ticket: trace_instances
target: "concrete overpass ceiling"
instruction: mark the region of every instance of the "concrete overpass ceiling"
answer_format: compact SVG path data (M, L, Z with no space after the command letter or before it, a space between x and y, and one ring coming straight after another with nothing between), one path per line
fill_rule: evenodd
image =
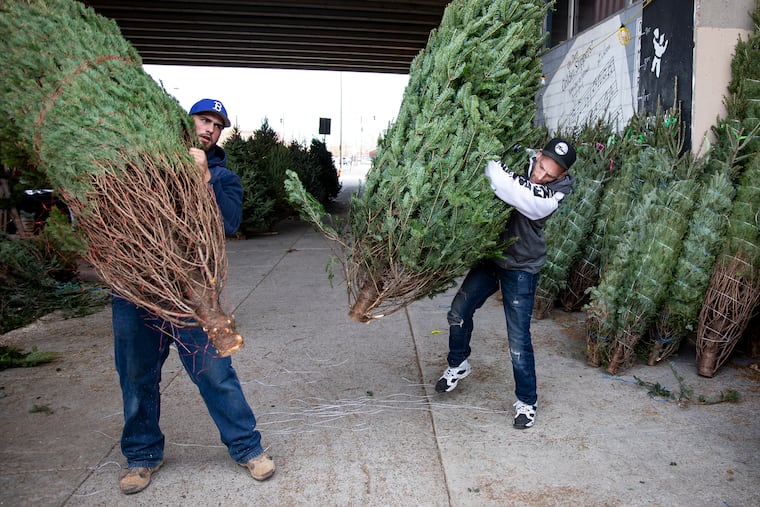
M439 25L447 0L402 1L350 0L205 0L84 0L97 12L116 21L125 37L135 46L146 64L296 69L392 73L407 74L412 60L425 45L430 31Z

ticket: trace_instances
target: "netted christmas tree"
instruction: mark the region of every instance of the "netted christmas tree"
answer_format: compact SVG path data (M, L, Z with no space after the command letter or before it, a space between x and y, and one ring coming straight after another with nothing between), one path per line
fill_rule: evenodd
M575 185L573 192L564 198L562 205L552 216L545 226L544 232L547 242L547 256L541 272L534 303L534 316L540 319L554 307L555 301L568 285L568 277L583 253L589 235L596 220L604 185L611 173L611 169L614 165L616 146L611 126L600 120L596 125L583 127L575 142L578 158L572 169Z
M721 249L728 224L728 218L735 193L734 179L743 162L740 154L746 146L747 139L739 137L724 121L712 128L717 138L716 149L708 151L704 162L707 168L697 183L698 187L696 204L668 292L668 297L652 329L643 355L648 358L648 365L654 365L676 352L684 339L695 334L702 304L714 267L716 256Z
M630 365L634 356L634 348L648 328L665 298L665 289L677 258L693 204L695 188L694 173L699 170L688 155L680 156L682 144L677 112L668 114L659 114L644 122L652 127L651 140L656 147L643 148L632 162L638 166L635 172L642 183L640 198L629 197L629 206L622 224L622 234L613 243L611 235L605 236L604 243L615 246L609 250L608 264L602 268L599 284L591 290L591 300L587 308L587 356L590 364L597 365L604 362L611 373L615 374Z
M597 248L586 250L595 256L581 261L586 263L589 276L587 281L598 280L588 288L590 303L584 307L586 316L587 348L586 352L588 365L598 366L609 361L607 353L613 345L618 328L618 301L621 296L622 288L626 282L626 270L628 259L624 251L611 250L609 257L601 257ZM622 200L626 198L619 186L615 201L609 198L604 200L616 205L619 216L611 215L610 225L616 225L623 221L629 226L620 230L617 244L622 245L633 239L626 236L626 232L643 226L647 210L653 205L654 193L639 194L640 183L632 187L637 194L635 198L639 206L622 208ZM652 153L637 160L632 160L626 163L630 174L637 174L645 168ZM601 263L602 259L610 259L603 267Z
M122 296L178 325L203 325L221 355L230 354L242 346L242 338L235 330L233 319L221 309L220 296L226 277L226 257L221 217L213 195L187 150L198 141L189 115L143 71L139 55L121 35L117 25L73 0L4 0L0 13L0 64L4 74L0 86L0 107L4 120L0 126L0 157L7 165L43 172L75 215L78 230L87 241L87 259L98 269L104 281Z
M756 0L755 10L750 13L755 30L748 38L737 43L732 63L732 77L725 100L727 115L717 128L716 161L733 160L733 174L738 175L736 194L730 214L725 246L716 261L700 314L697 332L697 371L701 376L711 377L727 359L746 328L760 301L760 180L760 0ZM740 145L733 156L731 148Z
M677 180L663 182L654 189L654 203L646 212L647 217L643 228L628 237L635 241L625 246L633 247L626 251L628 258L628 276L618 303L618 327L612 347L604 354L609 358L608 371L616 375L620 370L630 367L635 357L635 348L647 333L657 313L668 296L668 290L674 266L677 261L693 207L697 186L688 170L699 166L691 165L690 156L683 156L678 163L686 174L681 174Z
M589 301L592 288L597 287L603 270L614 260L612 256L613 250L622 240L630 218L632 203L639 200L642 192L642 172L646 170L646 165L641 162L642 148L657 140L652 135L646 136L649 128L644 118L634 117L630 122L623 137L612 136L609 140L607 149L611 149L609 171L602 195L598 197L598 207L595 220L582 244L581 254L571 269L567 278L567 283L560 295L562 306L567 311L578 311ZM597 320L598 326L587 326L587 360L590 365L599 366L601 359L598 354L602 343L610 338L612 329L603 326L614 323L614 313L609 316L600 313ZM612 283L608 290L615 290L616 286ZM614 302L614 297L610 295L606 300ZM601 312L603 308L596 308Z
M543 46L542 26L547 3L536 0L455 0L447 6L439 28L431 33L426 48L414 59L398 117L383 139L362 193L351 198L347 229L329 227L323 213L293 175L287 182L292 200L319 229L342 245L351 317L362 322L389 314L417 299L443 291L480 258L499 255L503 247L498 238L512 209L495 197L483 172L486 161L501 158L509 168L524 163L524 152L509 150L516 144L533 145L538 135L532 123L536 110L534 99L541 78L540 57Z
M644 354L649 365L654 365L675 353L684 339L696 331L698 316L712 271L716 254L724 236L729 212L734 194L734 188L726 172L708 172L702 181L696 182L697 188L696 204L674 273L670 285L667 290L668 297L655 322L651 329Z
M712 377L728 357L741 337L760 302L760 224L757 219L760 215L760 153L755 153L750 157L740 178L730 215L725 247L717 261L702 306L697 332L697 371L701 376Z

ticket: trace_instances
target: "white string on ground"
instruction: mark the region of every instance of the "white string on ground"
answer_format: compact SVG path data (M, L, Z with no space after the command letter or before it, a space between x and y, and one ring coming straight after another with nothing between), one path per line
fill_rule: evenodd
M318 382L317 377L322 373L318 370L290 370L283 367L278 370L266 375L261 379L254 379L249 381L241 382L241 385L246 385L251 383L255 383L265 387L279 387L296 382L300 384L310 384ZM271 378L281 377L287 375L295 377L286 380L286 382L272 383ZM330 365L330 368L340 367L350 361L347 359L339 363Z
M372 417L391 412L428 412L432 411L465 410L476 413L504 415L507 411L465 404L433 401L433 397L424 395L413 395L398 393L383 397L363 396L353 399L330 400L322 398L293 399L289 401L293 409L267 412L260 419L258 427L265 429L268 435L285 435L312 432L328 429L334 430L365 431L373 427ZM490 427L494 424L485 423L482 427Z
M93 430L94 433L99 434L107 438L112 441L116 441L118 439L106 433L99 430Z

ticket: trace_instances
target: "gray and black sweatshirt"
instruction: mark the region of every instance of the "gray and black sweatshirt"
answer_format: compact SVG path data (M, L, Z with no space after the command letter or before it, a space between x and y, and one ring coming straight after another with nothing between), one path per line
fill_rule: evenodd
M546 258L546 241L542 230L548 218L559 206L563 198L573 190L574 179L568 174L562 178L544 185L538 185L530 182L530 178L536 158L534 154L522 174L511 172L496 161L489 162L485 172L490 180L496 196L514 208L501 239L505 240L518 239L504 250L504 259L494 259L495 263L505 269L519 270L531 273L538 273Z

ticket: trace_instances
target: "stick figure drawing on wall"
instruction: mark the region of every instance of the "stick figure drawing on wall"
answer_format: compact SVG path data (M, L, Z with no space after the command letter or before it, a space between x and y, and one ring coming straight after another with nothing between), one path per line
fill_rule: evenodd
M658 79L660 75L660 69L661 59L667 48L669 41L665 39L665 33L660 33L658 28L655 28L653 41L654 51L654 57L650 71L655 73Z

